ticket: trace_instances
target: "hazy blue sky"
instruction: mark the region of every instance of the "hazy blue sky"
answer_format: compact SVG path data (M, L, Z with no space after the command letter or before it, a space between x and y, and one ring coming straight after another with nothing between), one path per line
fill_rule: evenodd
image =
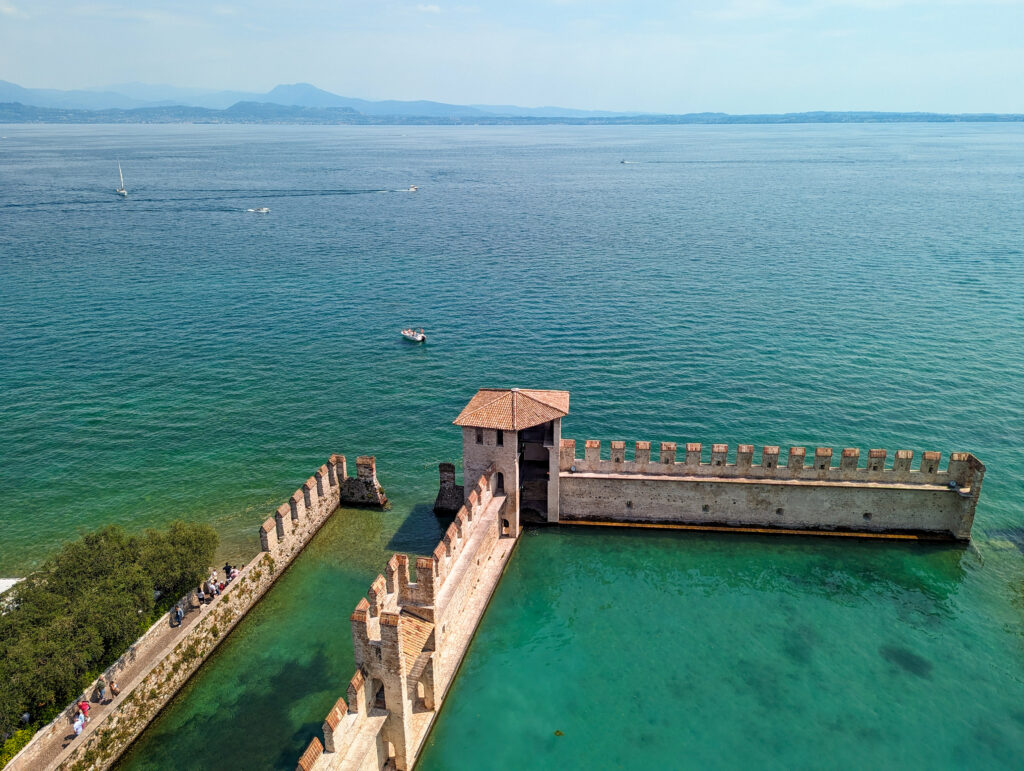
M304 81L347 96L407 99L423 98L458 103L504 103L622 110L773 112L819 109L851 109L1024 112L1024 0L696 0L687 3L662 0L537 0L466 3L371 0L270 1L266 0L83 2L47 0L0 0L0 78L31 87L84 88L131 81L263 91L277 84Z

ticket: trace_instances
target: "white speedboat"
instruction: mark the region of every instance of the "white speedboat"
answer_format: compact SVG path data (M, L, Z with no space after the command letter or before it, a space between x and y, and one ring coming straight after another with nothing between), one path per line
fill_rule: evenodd
M418 186L414 185L410 185L407 191L410 192L415 192L418 190Z
M251 208L247 209L248 212L265 214L270 212L270 209L267 207L261 207L257 208Z
M120 164L118 159L118 165L120 181L120 186L114 191L119 195L123 197L127 197L127 193L124 182L123 175Z
M425 342L426 336L423 329L415 330L411 328L401 330L401 335L406 339L413 342Z

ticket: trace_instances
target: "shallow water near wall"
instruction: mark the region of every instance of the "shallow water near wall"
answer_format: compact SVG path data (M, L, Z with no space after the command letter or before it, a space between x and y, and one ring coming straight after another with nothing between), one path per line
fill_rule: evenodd
M898 714L923 714L996 767L1024 749L1009 700L1020 697L1024 522L1019 493L1024 467L1017 445L1024 420L1024 253L1024 137L1015 125L638 127L5 127L0 145L0 351L0 487L9 503L1 512L0 575L20 576L75 533L113 521L135 530L183 516L213 523L233 560L255 552L257 526L332 453L375 453L391 512L345 511L335 518L135 747L125 767L221 766L228 746L236 764L254 768L291 767L352 674L348 615L393 550L428 554L444 526L431 514L438 462L459 460L459 433L449 423L478 386L517 385L571 390L566 437L690 441L976 452L989 467L971 548L594 531L530 532L508 570L423 759L427 768L459 765L444 749L454 736L473 758L480 726L497 722L496 760L558 766L590 745L623 757L580 716L642 715L650 733L631 734L634 758L658 763L692 745L695 765L747 763L756 743L764 765L810 765L835 745L838 765L855 766L854 743L877 765L938 763L935 746ZM507 658L495 636L519 649L524 674L509 691ZM608 673L607 649L622 649L628 689ZM428 328L428 344L410 346L396 332L410 323ZM117 156L125 167L128 201L112 195ZM555 722L547 703L580 713ZM634 614L631 631L604 619ZM499 713L494 689L517 707Z
M816 767L1017 768L1024 739L1020 662L1023 629L1018 606L994 603L969 576L988 569L977 550L944 547L807 538L772 538L569 528L527 532L490 606L417 769L538 768L811 768Z

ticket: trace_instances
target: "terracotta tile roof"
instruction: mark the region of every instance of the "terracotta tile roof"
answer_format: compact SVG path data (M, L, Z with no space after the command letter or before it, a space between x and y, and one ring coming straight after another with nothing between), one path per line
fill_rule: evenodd
M569 392L548 390L514 389L480 389L454 421L455 425L516 431L538 425L567 415L569 410Z

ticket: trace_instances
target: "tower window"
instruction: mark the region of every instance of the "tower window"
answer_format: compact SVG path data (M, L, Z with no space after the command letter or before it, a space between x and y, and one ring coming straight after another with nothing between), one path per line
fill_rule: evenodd
M503 446L504 442L503 430L498 429L496 432L496 446Z
M476 444L483 444L483 428L477 428L475 434L475 440Z
M496 477L496 493L504 493L504 476L502 472L497 472Z

